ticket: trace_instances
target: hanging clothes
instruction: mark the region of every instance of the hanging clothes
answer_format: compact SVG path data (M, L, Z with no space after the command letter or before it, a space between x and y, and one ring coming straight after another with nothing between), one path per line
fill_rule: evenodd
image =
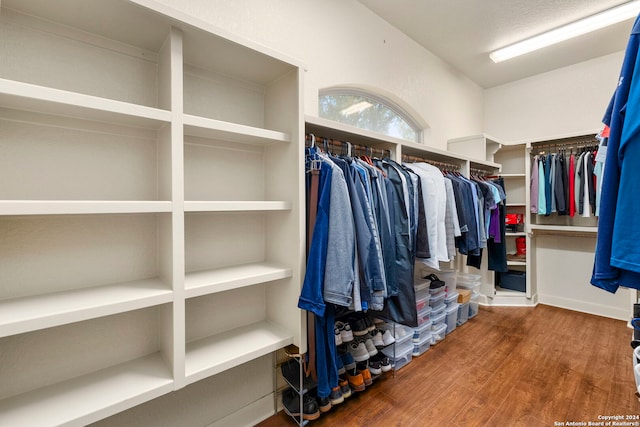
M638 179L638 165L640 161L639 111L640 91L638 53L640 46L640 16L634 24L626 50L619 81L603 120L610 130L602 187L601 204L593 274L591 280L592 284L610 292L615 293L619 286L640 289L640 263L638 247L640 235L637 231L635 215L629 213L638 211L637 185Z
M538 171L539 163L539 156L535 155L533 159L531 168L530 183L530 212L536 214L538 213L539 185L539 180L538 176L539 170Z

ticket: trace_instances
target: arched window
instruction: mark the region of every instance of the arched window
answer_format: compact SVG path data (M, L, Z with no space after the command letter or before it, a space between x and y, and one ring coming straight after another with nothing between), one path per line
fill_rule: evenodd
M331 120L394 137L415 142L421 142L422 128L415 119L408 114L406 110L387 98L364 90L353 88L331 88L320 90L319 103L319 116Z

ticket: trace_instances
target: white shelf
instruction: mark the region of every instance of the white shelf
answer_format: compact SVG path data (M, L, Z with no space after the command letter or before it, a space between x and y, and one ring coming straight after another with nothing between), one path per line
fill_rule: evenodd
M578 233L585 234L583 233L593 234L597 234L597 227L589 226L573 226L551 225L541 225L533 224L528 227L534 232L538 231L545 232L550 232L573 233Z
M0 401L0 426L48 426L85 425L158 397L173 390L173 378L158 353L112 367Z
M171 302L173 298L172 291L158 279L142 280L62 292L6 300L0 301L0 337L22 333L85 320Z
M191 342L186 345L185 371L187 383L193 383L207 377L229 369L277 350L293 343L293 338L289 332L269 322L261 322L241 327L213 336Z
M289 268L283 268L264 263L257 263L196 272L186 274L185 281L185 296L189 298L238 288L267 282L284 278L291 277L293 271Z
M156 213L171 212L172 208L172 203L168 201L91 201L69 200L2 200L0 203L0 215L54 215L77 214L108 214L131 213Z
M158 129L163 125L171 121L171 112L140 105L46 87L10 80L0 79L0 105L17 110L31 111L61 116L74 117L93 121L106 122L151 129Z
M266 145L274 143L291 142L291 136L285 133L263 129L224 121L184 114L184 131L185 135L197 137L255 145Z
M184 201L184 208L185 212L223 212L246 211L278 211L291 210L291 201Z
M505 235L507 237L521 237L526 236L526 233L524 232L506 232Z
M525 207L526 205L526 203L522 202L524 203L508 203L507 202L506 207ZM507 196L508 198L508 195Z
M509 179L516 178L525 178L525 174L523 173L506 173L504 174L500 173L499 176L503 178Z
M508 259L507 264L509 266L526 266L526 262L524 261L509 261Z

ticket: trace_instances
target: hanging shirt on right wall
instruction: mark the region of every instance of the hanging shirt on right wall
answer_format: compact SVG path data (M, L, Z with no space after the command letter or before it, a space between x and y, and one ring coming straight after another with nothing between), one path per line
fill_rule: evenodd
M640 46L640 16L634 24L627 47L618 84L608 107L603 121L610 129L607 152L602 183L600 211L594 266L591 281L593 285L613 293L621 286L629 288L640 289L640 224L637 220L636 215L640 208L640 199L637 194L640 189L640 175L637 168L640 163L640 57L638 53Z

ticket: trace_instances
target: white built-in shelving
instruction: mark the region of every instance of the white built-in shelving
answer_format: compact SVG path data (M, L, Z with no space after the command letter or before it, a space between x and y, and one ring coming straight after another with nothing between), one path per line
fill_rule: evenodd
M304 203L301 99L303 71L300 63L151 0L2 0L0 18L0 176L0 343L3 355L0 376L0 425L85 425L264 356L291 343L305 347L301 310L297 308L304 250ZM262 399L261 386L273 380L273 372L247 373L238 384L256 383L255 394L233 386L226 390L242 408ZM243 411L247 425L264 415ZM221 408L217 412L221 418L234 408Z

